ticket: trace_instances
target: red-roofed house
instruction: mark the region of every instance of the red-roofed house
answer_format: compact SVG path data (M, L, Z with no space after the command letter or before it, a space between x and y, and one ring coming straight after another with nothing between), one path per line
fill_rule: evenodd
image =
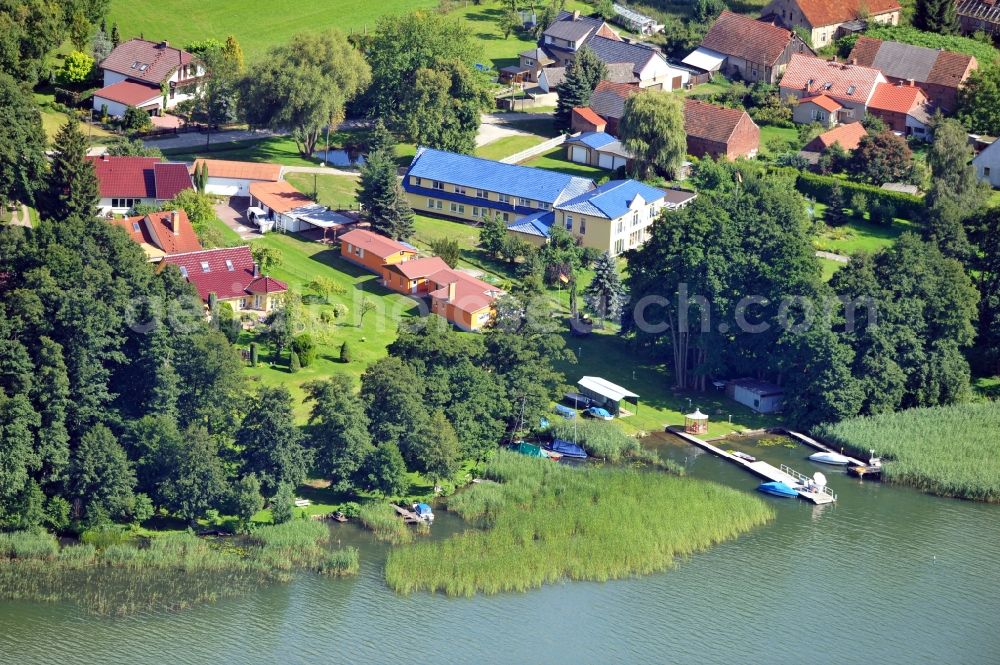
M839 102L824 94L820 94L800 98L793 111L793 121L805 124L816 122L828 128L837 125L839 112L844 108Z
M860 122L853 122L838 126L816 137L803 148L803 152L820 153L838 143L845 151L852 151L857 148L862 138L867 135L867 131Z
M400 293L409 294L425 294L430 290L431 284L428 278L450 268L441 257L426 257L408 260L397 263L386 264L382 266L382 272L383 284L389 288Z
M383 275L383 267L387 264L396 264L415 259L418 252L412 246L364 229L354 229L340 235L341 256L346 260L356 264L378 275Z
M759 149L760 129L744 110L720 107L687 97L684 107L685 123L685 131L687 135L687 151L691 156L735 159L742 157L754 157Z
M752 82L761 81L774 84L780 77L793 53L815 54L793 31L743 15L724 10L711 27L700 45L692 55L685 59L686 63L696 65L720 61L719 68L725 76Z
M772 0L762 11L762 16L772 18L791 29L802 27L809 31L811 39L810 46L815 49L824 47L843 35L859 32L867 22L898 26L901 16L901 6L898 0Z
M93 109L113 117L121 117L129 105L153 113L172 108L178 103L192 97L205 72L204 67L188 52L169 46L168 42L153 42L141 39L132 39L117 46L99 65L103 73L103 88L94 93Z
M881 71L867 67L796 54L791 59L780 84L780 92L783 99L794 98L800 100L824 95L842 106L836 113L836 121L829 124L864 120L868 105L878 84L887 82ZM808 103L804 109L796 108L792 119L800 124L818 121L811 115L816 105Z
M151 213L147 215L110 220L112 223L124 229L134 241L140 245L150 262L158 262L168 255L198 251L202 250L202 246L184 210Z
M165 256L160 263L176 265L188 282L194 285L203 301L207 303L212 292L220 302L229 302L235 311L252 310L269 313L278 297L287 291L287 284L266 275L261 275L248 246L199 251Z
M431 304L431 311L442 316L459 328L466 331L479 331L490 323L495 313L495 302L502 292L494 286L460 271L448 268L430 276L429 280L432 285L430 294Z
M907 136L913 135L919 138L926 138L929 133L932 111L926 95L921 89L912 83L902 84L883 83L878 85L868 107L869 113L882 119L891 130Z
M185 189L194 189L187 165L179 162L162 162L156 157L118 157L105 155L86 158L93 163L98 180L100 199L99 206L100 214L123 213L138 204L157 205L169 200Z

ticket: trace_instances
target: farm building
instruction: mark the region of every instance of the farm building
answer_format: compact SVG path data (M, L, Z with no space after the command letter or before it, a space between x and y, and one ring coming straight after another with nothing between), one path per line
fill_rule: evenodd
M869 22L890 25L899 25L902 9L898 0L772 0L761 12L763 17L769 18L791 29L798 27L803 28L809 33L812 48L822 48L842 36L858 32Z
M784 391L780 386L756 379L744 378L729 382L726 387L726 392L729 397L759 413L773 413L781 410L783 403Z

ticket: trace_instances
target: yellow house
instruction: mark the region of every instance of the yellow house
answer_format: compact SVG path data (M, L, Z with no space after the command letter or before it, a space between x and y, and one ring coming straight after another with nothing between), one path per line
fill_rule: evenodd
M790 29L801 27L806 29L811 36L811 48L818 49L830 44L843 35L860 32L864 23L871 22L888 25L898 25L901 17L901 4L895 0L772 0L762 11L762 16L774 20Z

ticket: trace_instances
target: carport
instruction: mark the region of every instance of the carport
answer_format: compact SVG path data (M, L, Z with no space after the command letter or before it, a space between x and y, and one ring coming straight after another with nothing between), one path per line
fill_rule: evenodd
M638 410L638 395L625 388L600 377L584 376L577 383L582 393L604 407L614 415L621 417L633 414L621 408L621 404L623 401L634 405Z

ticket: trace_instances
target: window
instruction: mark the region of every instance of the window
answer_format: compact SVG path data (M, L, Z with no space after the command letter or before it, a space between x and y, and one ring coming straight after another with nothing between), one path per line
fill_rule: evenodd
M582 217L581 216L580 223L580 234L582 235L586 233L586 218Z
M421 184L421 179L418 177L414 177L412 178L414 186L420 186Z
M433 209L435 207L435 203L434 199L428 197L427 202L427 206L429 209Z
M505 194L498 194L498 200L502 203L509 203L509 195Z
M624 222L620 220L617 224L617 229L616 231L619 235L623 232L624 228Z
M246 309L247 305L247 298L244 297L239 299L238 304L239 309Z
M475 217L485 216L486 208L474 207L472 209L472 216Z
M188 271L186 267L184 266L179 266L181 274L185 279L188 278Z
M854 85L850 85L846 91L847 95L853 95L856 90L856 86Z
M531 204L531 200L522 197L518 197L518 205L523 206L530 206Z
M140 230L140 226L138 222L133 222L133 226L132 224L133 230L134 232L138 232Z
M633 214L632 227L638 226L639 222L639 214L636 210Z
M656 215L656 209L655 205L651 205L649 208L648 215L649 213L649 219L654 219Z
M503 214L502 212L502 217L505 222L509 221L509 213L505 212Z
M573 230L573 219L572 215L565 215L565 226L566 230L571 231Z
M443 191L444 189L444 185L442 182L438 181L432 181L432 187L435 189Z
M435 201L436 206L435 206L437 210L439 210L443 209L443 203L440 199Z
M459 186L455 185L454 190L456 194L465 195L466 193L466 188L464 187Z
M453 201L450 205L450 211L454 213L465 214L465 209L464 205L458 204Z
M991 171L990 167L984 167L983 170L983 176L988 178L989 176L990 178Z
M614 252L616 255L622 253L624 250L624 239L618 239L615 244L615 250Z
M203 273L209 273L210 271L210 266L208 262L206 261L202 261L201 263L200 261L200 266Z
M476 189L476 197L479 198L488 199L488 193L484 190L480 189Z
M231 272L234 271L234 266L231 260L227 259L225 262L227 270Z
M543 209L541 210L546 210L550 209L550 205L548 203L542 202L538 202L538 208Z

